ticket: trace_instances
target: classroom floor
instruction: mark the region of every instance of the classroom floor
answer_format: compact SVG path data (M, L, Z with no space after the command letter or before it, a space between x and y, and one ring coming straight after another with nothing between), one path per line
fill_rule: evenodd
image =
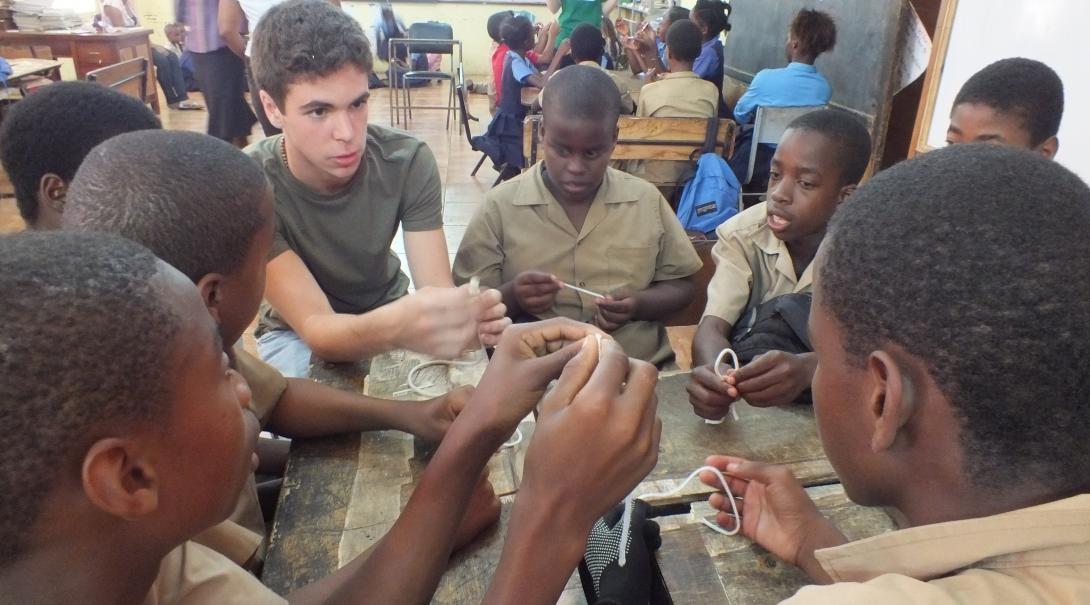
M471 149L457 120L452 119L450 128L446 128L446 112L439 110L416 110L410 123L397 125L426 141L435 155L444 189L444 226L451 262L463 236L467 224L497 176L487 160L474 178L469 175L481 155ZM204 132L207 115L205 111L171 110L161 98L163 128ZM690 367L689 354L694 327L668 329L680 368ZM388 89L373 90L370 105L370 122L391 127ZM443 105L448 98L446 85L432 85L412 90L413 105ZM5 197L0 200L0 233L10 233L24 228L12 198ZM482 121L470 123L473 134L484 133L488 119L488 101L485 95L467 95L470 113ZM407 268L400 234L394 241L393 248ZM255 126L252 142L263 137L259 126ZM254 345L251 337L247 334L248 349ZM198 93L190 96L195 100L202 101Z

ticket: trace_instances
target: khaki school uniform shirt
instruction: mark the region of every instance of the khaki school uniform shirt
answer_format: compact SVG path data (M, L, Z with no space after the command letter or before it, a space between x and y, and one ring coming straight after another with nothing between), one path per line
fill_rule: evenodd
M708 301L703 315L718 317L734 326L749 309L780 295L812 291L812 262L800 276L796 276L791 256L786 244L776 236L767 225L766 203L762 202L732 217L717 228L717 240L711 252L717 267L708 288Z
M255 577L216 552L193 542L186 542L173 550L161 561L159 573L142 605L281 605L288 602L263 585Z
M672 117L711 118L716 116L719 97L718 89L710 82L703 80L692 71L665 74L661 80L644 85L640 92L636 113L636 117ZM626 171L656 184L675 184L691 163L683 161L651 161L634 160L627 164Z
M606 69L599 63L595 61L585 61L578 64L595 67L606 73L613 81L617 88L621 96L621 103L620 110L622 115L632 115L636 105L632 98L628 85L622 77L610 70ZM537 99L538 105L542 105L544 97L544 88L539 93Z
M259 163L272 186L275 198L276 226L270 260L288 250L295 251L313 275L335 312L356 314L365 313L406 295L409 281L390 247L399 225L406 231L428 231L442 228L442 190L435 157L425 143L401 131L369 123L365 151L357 174L345 190L331 195L315 193L293 176L282 159L282 135L267 138L248 147L245 151ZM290 328L278 313L265 304L256 334Z
M194 537L194 541L220 553L238 565L252 566L264 559L266 529L258 498L255 478L252 473L244 486L234 510L228 519ZM245 351L241 341L233 346L234 366L247 382L252 393L250 406L263 428L267 424L272 412L287 387L287 379L272 367Z
M825 604L965 604L1060 605L1090 603L1090 495L1079 496L988 517L928 525L893 532L837 547L816 551L816 558L838 584L806 587L782 603L792 605Z
M465 283L476 274L482 286L499 287L527 269L552 273L563 281L606 295L624 287L639 292L655 282L683 278L697 272L702 264L678 220L658 191L645 181L608 168L581 230L577 230L543 181L544 162L538 162L531 170L492 189L468 226L455 260L453 271L455 283ZM661 322L632 321L612 334L630 356L661 364L673 356ZM558 293L554 308L542 317L562 316L590 323L598 310L591 296L565 288Z

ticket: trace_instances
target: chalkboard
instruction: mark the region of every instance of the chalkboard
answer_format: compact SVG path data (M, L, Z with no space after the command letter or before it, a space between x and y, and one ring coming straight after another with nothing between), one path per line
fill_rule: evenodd
M786 63L785 44L790 23L796 13L803 8L819 9L831 15L837 27L837 43L833 50L819 57L815 65L828 80L833 90L832 103L859 112L879 122L884 122L884 113L888 112L888 102L894 92L891 83L896 77L897 56L904 29L911 18L911 8L902 0L732 0L731 27L725 47L725 74L748 84L761 69L785 67Z

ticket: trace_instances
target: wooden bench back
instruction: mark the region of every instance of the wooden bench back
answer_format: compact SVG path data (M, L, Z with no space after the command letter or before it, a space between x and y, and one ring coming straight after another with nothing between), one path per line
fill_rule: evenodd
M618 120L618 142L611 157L612 160L690 160L695 156L694 151L703 147L709 120L702 118L645 118L622 116ZM523 130L523 152L528 166L532 166L541 157L540 140L541 115L536 115L525 118ZM732 120L720 119L715 145L725 159L732 154L736 125Z
M137 57L88 72L86 77L87 81L99 83L134 97L142 101L146 100L146 90L148 67L148 61L146 57Z

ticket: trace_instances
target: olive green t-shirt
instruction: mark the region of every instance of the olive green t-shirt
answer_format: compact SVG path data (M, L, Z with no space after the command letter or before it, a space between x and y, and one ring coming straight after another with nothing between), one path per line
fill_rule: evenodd
M601 27L603 0L562 0L562 10L558 20L560 29L555 43L558 45L570 36L574 29L582 23L588 23L596 27Z
M345 191L326 196L312 191L292 175L281 158L282 135L267 138L248 147L245 151L260 164L275 193L276 227L270 260L288 250L294 251L302 260L323 290L335 312L356 314L367 312L406 295L409 282L390 246L400 223L404 231L428 231L442 228L441 184L434 156L425 143L403 132L372 124L367 127L367 143L359 170ZM276 311L265 303L257 333L290 328Z

